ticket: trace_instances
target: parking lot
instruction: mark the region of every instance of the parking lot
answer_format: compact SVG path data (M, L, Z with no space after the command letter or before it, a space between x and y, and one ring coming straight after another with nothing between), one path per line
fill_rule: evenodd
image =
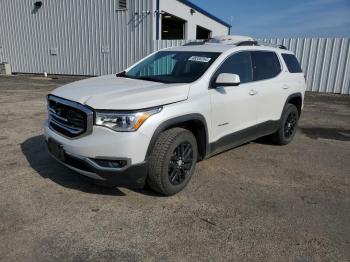
M298 132L293 142L287 146L274 146L261 139L221 154L198 164L196 172L190 183L184 191L173 197L162 197L147 189L138 191L121 188L115 189L98 187L85 178L60 165L48 155L42 133L42 126L46 116L46 93L58 86L79 79L71 77L58 77L51 80L29 75L19 75L10 77L0 76L0 260L11 261L181 261L350 261L350 96L308 93Z

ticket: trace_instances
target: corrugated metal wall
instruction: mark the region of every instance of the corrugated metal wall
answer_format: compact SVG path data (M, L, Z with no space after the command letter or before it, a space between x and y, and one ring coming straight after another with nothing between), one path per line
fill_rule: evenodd
M0 48L0 60L11 63L13 72L40 73L46 71L52 74L99 75L115 72L133 63L152 51L153 37L151 28L153 24L153 0L136 0L128 1L129 6L127 11L118 9L118 0L67 0L43 1L43 6L39 9L34 9L34 0L0 0Z
M0 0L0 60L11 64L13 72L32 73L41 73L46 71L52 74L97 75L114 73L122 70L153 51L172 46L182 45L186 41L153 41L153 23L154 13L153 0L130 0L128 10L118 10L118 0L71 0L43 1L43 6L37 11L34 7L34 0ZM307 76L308 90L314 91L350 94L350 38L306 39L302 38L294 39L285 39L263 39L268 42L285 45L289 49L295 52Z
M350 94L350 38L292 38L274 38L272 39L260 39L263 41L274 44L283 45L294 52L299 60L303 69L307 76L307 90L309 91L335 93L346 94ZM186 41L166 41L154 41L154 50L158 50L163 48L181 45L186 43Z
M282 38L280 39L264 39L264 41L276 44L282 44L295 53L301 64L303 69L307 76L307 85L309 91L328 92L333 93L350 94L350 38L297 38L293 39L287 38Z

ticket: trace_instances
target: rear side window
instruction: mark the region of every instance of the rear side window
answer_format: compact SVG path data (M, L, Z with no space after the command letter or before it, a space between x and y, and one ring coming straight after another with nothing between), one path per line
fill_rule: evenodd
M216 79L220 73L227 73L236 74L240 76L241 83L245 83L253 81L252 80L252 68L251 57L249 52L241 52L234 54L225 60L225 61L214 75L214 79Z
M282 56L285 62L290 73L302 73L302 70L300 65L297 59L294 55L290 54L282 54Z
M281 66L279 60L277 56L274 52L258 51L253 51L255 52L251 52L252 61L253 65L253 77L254 81L269 79L276 77L281 71Z

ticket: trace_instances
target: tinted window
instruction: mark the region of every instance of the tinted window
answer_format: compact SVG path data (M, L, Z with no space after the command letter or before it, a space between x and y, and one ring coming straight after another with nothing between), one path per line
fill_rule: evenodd
M272 78L278 75L281 71L281 67L277 55L273 52L255 51L257 52L251 52L252 57L253 69L254 67L253 73L253 77L254 81L263 80Z
M301 67L297 59L294 55L290 54L282 54L282 56L287 66L290 73L301 73L302 71Z
M252 66L250 54L249 52L242 52L235 54L230 57L224 62L216 73L214 78L215 80L217 76L222 73L227 73L236 74L240 76L240 79L241 83L245 83L253 81L252 80Z

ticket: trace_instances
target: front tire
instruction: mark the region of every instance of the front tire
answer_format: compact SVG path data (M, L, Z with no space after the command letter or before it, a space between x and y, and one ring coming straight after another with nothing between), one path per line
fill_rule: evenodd
M190 180L194 172L198 155L198 149L196 139L190 131L182 128L174 128L165 131L160 134L153 149L149 159L149 166L147 182L152 189L157 192L167 196L173 195L183 190Z
M297 127L298 126L299 114L298 110L296 106L292 104L287 104L287 105L282 116L280 126L277 132L271 135L271 138L272 142L278 145L286 145L290 143L293 139L296 133Z

